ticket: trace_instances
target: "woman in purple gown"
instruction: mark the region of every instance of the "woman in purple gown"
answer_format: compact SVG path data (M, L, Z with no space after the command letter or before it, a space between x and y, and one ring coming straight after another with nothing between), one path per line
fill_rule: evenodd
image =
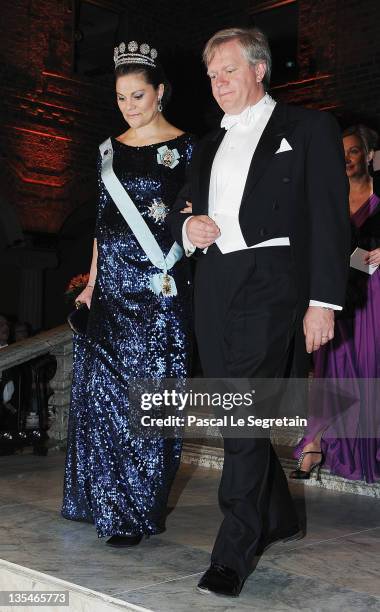
M312 470L317 469L317 478L322 464L329 468L332 473L353 480L365 480L368 484L380 479L380 441L378 415L376 408L376 380L380 378L380 270L376 269L372 275L351 268L345 308L336 318L335 338L316 352L314 358L314 377L317 389L322 390L319 379L348 379L341 385L354 400L345 407L334 401L331 394L328 401L326 391L329 381L325 384L325 395L319 393L319 401L311 391L310 409L307 430L294 451L299 464L289 477L295 479L308 479ZM368 252L364 257L367 264L380 265L380 197L374 193L373 180L369 173L368 167L376 147L377 134L363 125L356 125L342 132L346 161L346 170L350 185L350 209L352 228L352 252L357 246Z

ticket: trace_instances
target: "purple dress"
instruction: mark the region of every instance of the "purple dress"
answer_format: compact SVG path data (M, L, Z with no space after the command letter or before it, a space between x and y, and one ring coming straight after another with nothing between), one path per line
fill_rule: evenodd
M347 379L344 383L354 399L346 410L339 411L338 405L320 395L318 403L311 391L308 425L304 436L295 449L295 457L299 457L305 445L312 441L319 432L323 430L321 446L325 456L325 464L334 474L353 480L365 480L368 484L380 479L380 436L375 433L379 431L379 407L380 397L376 397L376 384L372 379L380 379L380 269L371 276L363 272L351 271L351 279L348 295L352 297L350 310L346 306L342 316L337 318L334 339L314 353L314 379ZM352 222L358 245L369 250L379 247L378 237L368 236L368 227L375 217L380 218L380 198L374 194L350 217Z

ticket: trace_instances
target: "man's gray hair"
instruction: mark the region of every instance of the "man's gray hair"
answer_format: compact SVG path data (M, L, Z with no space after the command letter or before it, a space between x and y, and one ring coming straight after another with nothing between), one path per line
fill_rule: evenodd
M266 66L266 71L263 80L263 84L265 88L269 87L272 64L271 54L268 42L264 33L257 28L230 28L217 31L206 44L203 53L203 61L207 67L215 54L217 48L221 45L232 40L237 40L241 47L242 51L248 62L253 66L259 62L265 62Z

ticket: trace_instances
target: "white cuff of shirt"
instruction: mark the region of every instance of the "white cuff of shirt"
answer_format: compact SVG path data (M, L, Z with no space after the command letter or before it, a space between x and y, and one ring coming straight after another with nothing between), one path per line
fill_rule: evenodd
M188 237L186 229L188 221L193 217L189 216L185 221L182 228L182 238L183 246L185 253L186 256L189 257L195 252L196 248L191 242Z
M310 300L309 303L310 306L316 306L333 309L333 310L337 310L339 311L343 309L343 307L341 306L327 303L314 300Z

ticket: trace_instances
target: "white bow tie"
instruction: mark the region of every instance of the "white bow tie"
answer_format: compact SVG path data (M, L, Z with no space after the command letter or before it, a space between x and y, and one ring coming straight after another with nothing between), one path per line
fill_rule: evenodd
M231 115L225 114L221 122L221 128L228 130L238 124L244 126L248 126L252 124L254 120L254 111L252 107L247 107L243 112L237 115Z

